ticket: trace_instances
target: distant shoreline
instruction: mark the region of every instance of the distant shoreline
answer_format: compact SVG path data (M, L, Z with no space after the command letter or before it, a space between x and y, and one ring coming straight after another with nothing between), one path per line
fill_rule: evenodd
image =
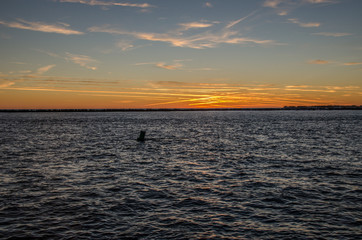
M149 109L145 108L133 109L0 109L0 112L156 112L165 111L163 112L170 111L279 111L284 110L288 111L293 110L324 110L322 111L329 110L362 110L362 106L357 106L354 105L350 106L287 106L280 108L204 108L200 109L190 108L171 108Z

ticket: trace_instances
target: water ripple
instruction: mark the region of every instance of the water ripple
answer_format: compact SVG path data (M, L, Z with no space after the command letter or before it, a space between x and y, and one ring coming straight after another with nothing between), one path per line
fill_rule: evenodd
M2 132L0 139L0 239L42 238L47 239L359 239L362 234L362 140L362 114L357 111L312 111L284 112L217 112L65 113L0 113L0 125ZM146 142L135 141L141 128L147 130Z

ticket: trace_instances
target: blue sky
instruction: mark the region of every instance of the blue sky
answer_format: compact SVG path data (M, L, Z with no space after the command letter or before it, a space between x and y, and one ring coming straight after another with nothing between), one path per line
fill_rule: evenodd
M154 107L158 108L177 107L274 107L288 105L362 104L362 37L361 18L362 0L352 0L182 0L109 1L103 0L1 0L0 8L0 108L97 108L104 107L135 108Z

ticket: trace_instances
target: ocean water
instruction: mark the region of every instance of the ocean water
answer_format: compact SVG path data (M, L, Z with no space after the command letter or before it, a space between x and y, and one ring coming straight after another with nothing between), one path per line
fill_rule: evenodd
M0 113L0 239L243 239L361 239L362 233L362 111L197 111L193 112L90 112ZM147 130L145 142L136 142L140 130Z

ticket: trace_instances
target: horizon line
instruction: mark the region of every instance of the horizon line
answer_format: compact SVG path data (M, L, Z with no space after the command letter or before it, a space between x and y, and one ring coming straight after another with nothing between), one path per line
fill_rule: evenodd
M240 108L56 108L50 109L52 108L46 109L0 109L0 112L108 112L116 111L125 112L130 112L143 111L141 112L150 111L148 112L155 111L256 111L261 110L265 111L270 110L268 111L279 110L362 110L362 105L358 106L358 105L317 105L313 106L295 106L273 107L262 107Z

